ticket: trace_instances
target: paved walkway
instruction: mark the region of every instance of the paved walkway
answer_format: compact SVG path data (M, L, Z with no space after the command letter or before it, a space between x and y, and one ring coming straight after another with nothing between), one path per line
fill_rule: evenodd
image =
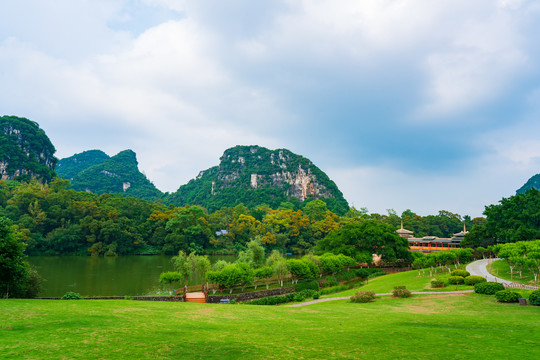
M489 282L497 282L505 284L513 284L513 282L491 275L487 270L487 265L492 262L500 259L485 259L481 260L478 260L471 263L466 266L466 270L472 275L478 275L484 277Z
M292 307L301 307L318 303L330 301L341 300L346 300L350 299L350 295L346 297L337 297L314 300L297 304L287 305L285 306ZM419 292L412 292L412 294L417 295L426 295L435 294L439 295L446 294L455 294L472 293L474 290L463 290L461 291L447 291L441 292L443 291ZM394 295L391 293L376 293L375 296L389 296Z

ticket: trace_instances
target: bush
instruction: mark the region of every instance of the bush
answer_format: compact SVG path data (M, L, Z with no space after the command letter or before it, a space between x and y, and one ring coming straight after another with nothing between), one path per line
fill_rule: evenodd
M487 281L484 277L476 275L472 275L465 277L464 282L467 285L473 285Z
M340 273L337 277L339 281L350 281L356 278L357 277L356 272L357 271L349 270L351 271L346 271L342 273Z
M356 303L363 303L372 302L375 298L375 293L372 291L357 291L350 299L350 301Z
M83 299L83 298L80 294L73 292L70 291L63 295L61 299L64 300L74 300Z
M361 269L357 269L353 272L355 272L356 277L360 278L364 280L368 278L370 274L369 273L366 269L360 268Z
M495 282L480 282L482 283L475 284L474 287L474 292L480 294L490 295L494 295L497 292L505 289L503 285L503 284Z
M326 282L322 283L321 286L324 287L331 287L339 285L339 283L336 278L332 276L329 276L325 278Z
M520 298L520 294L511 290L501 290L495 293L496 298L499 302L512 303L518 302L519 298Z
M311 290L318 291L319 289L319 285L317 281L308 281L306 282L300 282L295 285L296 292L298 292L309 289Z
M435 279L431 281L431 287L434 288L444 288L446 286L444 281L440 280L437 280Z
M392 293L394 297L405 298L411 297L412 294L410 290L406 289L406 287L404 286L396 286L392 292Z
M319 292L315 292L313 295L313 299L315 300L320 298L320 294Z
M465 270L458 269L453 271L452 271L450 275L453 276L459 276L464 278L470 276L470 274L469 272Z
M459 284L463 284L464 282L464 277L460 276L450 276L449 279L449 283L452 284L458 285Z
M540 290L534 290L529 296L529 303L532 305L540 306Z

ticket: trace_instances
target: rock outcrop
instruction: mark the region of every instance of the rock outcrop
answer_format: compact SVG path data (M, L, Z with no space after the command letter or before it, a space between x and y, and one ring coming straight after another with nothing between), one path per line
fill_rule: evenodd
M286 201L301 202L310 199L322 199L326 201L329 208L339 213L343 213L348 209L348 205L343 196L333 181L309 160L286 149L271 150L257 146L238 146L225 151L218 166L200 172L196 178L180 188L177 192L170 195L166 201L175 205L198 204L206 207L211 211L216 210L224 206L232 206L241 203L247 206L253 206L265 204L275 207Z
M50 181L54 176L54 170L57 160L54 156L55 149L50 140L42 129L40 129L38 124L25 118L21 118L13 116L2 116L0 119L0 180L28 180L31 178L37 178L45 182Z

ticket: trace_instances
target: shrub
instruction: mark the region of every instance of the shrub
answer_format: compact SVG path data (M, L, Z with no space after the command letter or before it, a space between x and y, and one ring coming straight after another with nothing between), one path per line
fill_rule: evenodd
M364 280L368 278L370 274L369 273L366 269L360 268L361 269L357 269L353 272L355 272L356 277L360 278Z
M434 288L444 288L446 286L444 281L435 279L431 281L431 287Z
M375 293L372 291L357 291L350 299L350 301L356 303L365 303L373 301L375 298Z
M325 280L327 281L321 285L324 287L331 287L339 285L339 283L336 278L332 276L327 276Z
M464 282L464 277L460 276L450 276L449 279L449 283L451 284L455 284L455 285L459 284L463 284Z
M470 274L469 272L465 270L458 269L453 271L452 271L450 275L453 276L459 276L464 278L470 276Z
M319 289L319 285L317 281L308 281L306 282L300 282L295 285L296 292L299 292L308 289L316 291L320 290Z
M532 305L540 306L540 290L534 290L529 296L529 303Z
M505 289L503 285L503 284L495 282L480 282L482 283L475 284L474 287L474 292L479 294L492 295L496 293L498 291L503 290Z
M61 299L64 300L74 300L83 299L83 298L80 294L73 292L70 291L63 295Z
M404 286L396 286L392 292L392 293L394 297L405 298L411 297L412 294L410 290L406 289L406 287Z
M473 285L487 281L484 277L476 275L472 275L465 277L464 282L467 285Z
M341 281L349 281L357 277L356 272L351 270L350 271L346 271L342 273L341 273L337 276L340 282Z
M503 302L510 303L518 302L520 295L520 294L511 290L501 290L495 293L496 298L499 302Z
M315 292L313 295L313 299L315 300L320 298L320 294L319 292Z

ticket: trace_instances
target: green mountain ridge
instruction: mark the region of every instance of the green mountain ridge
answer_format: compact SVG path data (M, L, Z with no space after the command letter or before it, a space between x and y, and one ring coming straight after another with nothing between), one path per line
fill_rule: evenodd
M226 150L221 158L219 165L200 172L198 176L179 188L175 193L170 194L165 197L165 202L178 206L193 204L201 205L211 212L226 206L230 207L242 203L249 207L265 204L275 209L285 202L299 204L307 200L322 199L327 203L329 209L339 214L345 213L349 207L341 192L332 180L308 159L285 149L270 150L259 146L237 146Z
M71 181L71 187L78 191L86 191L98 194L109 193L117 193L147 200L159 200L163 198L164 194L155 187L139 170L136 155L132 150L125 150L110 158L103 152L99 150L92 150L77 154L68 158L60 160L58 175L63 178Z
M59 160L56 166L56 172L59 177L72 181L79 173L95 165L99 165L111 158L107 154L100 150L88 150L70 157Z
M516 191L516 194L524 193L528 190L531 189L535 189L540 190L540 174L535 174L537 175L532 176L521 188Z
M43 130L39 128L37 123L24 118L13 116L0 116L0 180L28 180L33 177L41 178L45 182L49 182L54 176L55 165L58 160L54 157L55 149L50 140Z

